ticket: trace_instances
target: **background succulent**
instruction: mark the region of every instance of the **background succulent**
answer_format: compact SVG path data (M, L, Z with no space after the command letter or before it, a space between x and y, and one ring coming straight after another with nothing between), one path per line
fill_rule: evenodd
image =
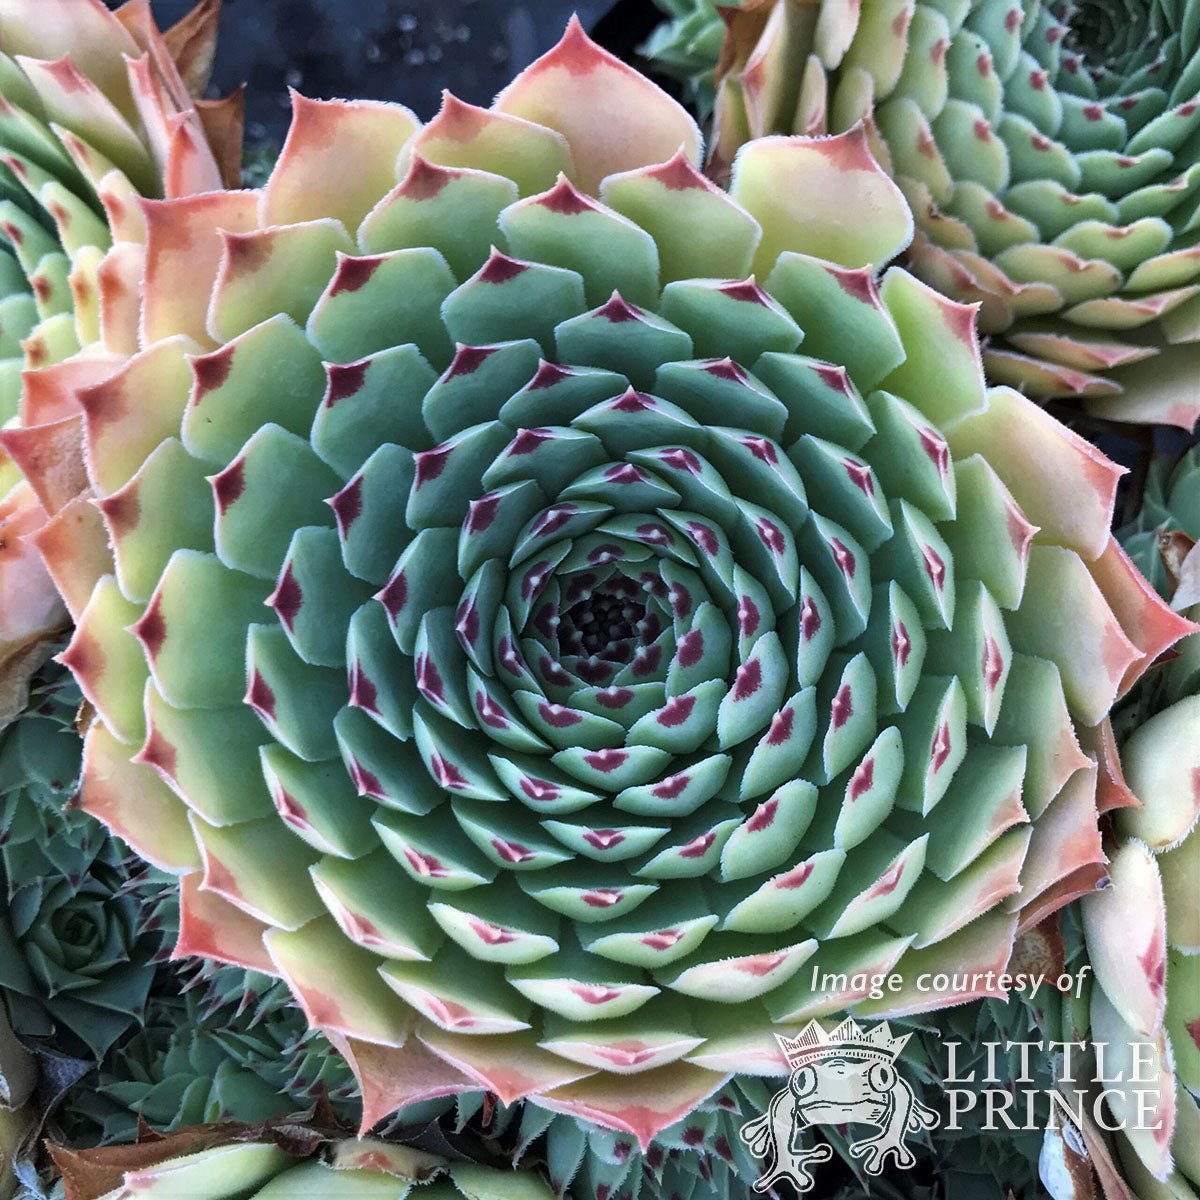
M129 351L136 343L121 326L136 298L126 287L138 270L145 229L138 196L180 195L236 182L240 151L240 96L225 102L193 101L205 88L213 53L219 1L203 0L172 29L160 34L145 3L129 3L112 14L100 0L6 0L0 7L0 424L10 427L0 437L0 583L6 595L0 622L0 727L20 709L29 676L41 660L46 637L65 626L67 616L33 544L34 537L68 542L84 515L59 511L73 490L69 444L78 427L78 408L42 387L23 390L23 372L67 362L60 370L76 384L112 370L111 354ZM59 466L52 484L44 472L35 487L21 478L30 460Z
M702 122L712 115L716 95L715 66L720 57L725 35L725 26L714 0L653 0L669 18L658 26L640 49L641 53L653 61L656 69L679 80L683 86L685 99L696 111Z
M753 0L725 12L728 30L717 73L721 81L710 170L721 176L744 140L771 133L837 133L864 119L877 152L913 206L918 228L907 258L912 270L950 296L981 303L980 328L990 336L983 356L992 382L1012 384L1038 398L1081 397L1091 412L1116 420L1167 422L1191 429L1200 410L1191 384L1200 361L1196 347L1200 267L1196 215L1200 175L1200 30L1184 0L1148 0L1131 4L979 0L951 4L903 0L858 3ZM683 37L692 56L712 49L710 6L697 0L664 37L668 47Z
M1115 813L1109 888L1081 902L1083 927L1096 981L1091 1000L1090 1038L1104 1046L1110 1076L1121 1070L1126 1082L1112 1085L1108 1103L1112 1118L1128 1127L1114 1136L1115 1157L1128 1190L1140 1200L1190 1200L1200 1194L1200 915L1200 792L1200 634L1193 633L1179 644L1177 655L1147 676L1115 719L1128 802ZM1181 455L1163 455L1150 466L1140 517L1122 533L1127 547L1174 605L1194 620L1200 617L1200 556L1193 548L1200 529L1200 457L1194 447Z
M161 1133L196 1124L229 1121L257 1123L308 1107L325 1095L340 1120L357 1122L357 1086L347 1067L319 1033L310 1029L283 984L268 977L247 981L245 973L237 969L238 997L225 1000L203 970L189 978L174 968L155 984L142 1025L113 1046L95 1074L88 1075L65 1096L57 1118L72 1146L107 1145L135 1140L140 1119ZM216 968L217 974L233 974L234 968Z
M1200 447L1193 446L1180 451L1158 453L1148 463L1135 517L1119 531L1119 537L1130 556L1145 576L1165 598L1173 595L1178 585L1182 563L1193 543L1200 538ZM1139 689L1134 698L1138 703L1125 706L1125 721L1135 724L1149 714L1147 706L1155 703L1160 689L1149 686ZM1189 683L1188 672L1174 666L1170 670L1154 674L1157 683L1175 681L1175 686L1168 692L1168 700L1185 695ZM1183 650L1192 643L1186 641L1179 649Z
M80 740L70 726L80 699L72 681L59 678L36 689L33 708L0 735L0 872L4 880L3 910L0 914L0 989L16 1032L23 1038L51 1039L60 1051L98 1059L143 1012L161 938L144 928L139 900L129 893L124 847L87 814L63 810L79 779Z
M1118 468L1012 389L985 391L972 313L899 270L875 274L910 238L911 215L857 132L829 140L761 139L742 150L728 195L698 174L699 133L682 109L571 26L562 43L481 111L451 99L423 130L398 106L299 99L289 140L263 191L207 194L150 205L138 349L108 380L80 388L88 476L105 528L53 566L78 628L64 657L96 712L87 732L81 802L154 862L182 873L180 952L283 974L308 1016L346 1053L364 1091L364 1128L412 1101L479 1089L608 1127L648 1145L737 1074L779 1074L773 1031L834 1010L914 1012L986 993L981 982L920 988L923 973L1001 970L1018 930L1093 887L1102 870L1095 763L1080 749L1141 670L1186 629L1138 576L1107 532ZM877 1003L848 980L810 986L809 977L895 967L908 984Z

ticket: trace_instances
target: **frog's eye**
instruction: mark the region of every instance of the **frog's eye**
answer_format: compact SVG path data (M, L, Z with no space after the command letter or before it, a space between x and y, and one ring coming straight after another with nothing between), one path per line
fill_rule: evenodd
M889 1091L895 1084L897 1077L896 1072L892 1064L884 1062L876 1062L871 1065L868 1074L868 1083L875 1091L883 1093Z
M790 1082L790 1089L797 1099L803 1099L815 1091L817 1082L816 1071L810 1066L806 1066L793 1073Z

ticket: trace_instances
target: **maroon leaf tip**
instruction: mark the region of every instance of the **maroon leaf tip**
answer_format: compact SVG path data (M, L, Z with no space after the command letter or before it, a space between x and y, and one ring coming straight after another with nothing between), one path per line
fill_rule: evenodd
M275 709L276 699L274 693L258 670L252 672L245 698L245 702L257 712L266 720L273 720L275 716Z
M369 358L345 364L326 363L327 381L326 393L323 400L325 407L330 408L340 401L356 393L362 388L370 362Z
M577 373L569 368L541 360L535 375L527 385L527 390L538 390L548 388L568 378L572 377Z
M431 199L438 195L456 175L461 173L430 162L419 154L414 154L408 172L398 188L398 194L410 200L422 201Z
M873 787L874 763L874 758L868 758L861 763L852 776L848 786L848 797L850 801L856 800Z
M690 163L684 151L680 149L673 157L660 165L649 168L646 173L648 177L654 179L669 190L684 190L688 189L715 190L714 186Z
M421 452L415 456L415 472L414 491L419 489L424 485L438 478L442 473L451 453L451 448L444 445L428 451Z
M157 771L160 775L174 779L177 761L177 753L175 748L158 729L150 724L144 744L132 760L151 767Z
M740 666L737 670L733 692L734 699L738 701L745 700L758 691L762 683L762 670L761 663L756 659L751 659Z
M560 42L531 69L536 71L540 65L544 70L552 66L566 69L571 75L585 75L593 73L598 62L615 59L589 38L577 16L572 14L566 30Z
M476 277L481 282L491 284L499 284L509 281L529 269L529 264L521 262L508 256L493 248L490 257Z
M378 694L375 685L367 676L363 670L361 664L357 660L351 665L349 682L350 688L350 705L374 713L378 713Z
M610 406L613 411L632 413L652 409L656 406L653 398L630 388L621 396L610 402Z
M756 304L766 307L770 307L771 303L770 299L762 288L758 285L752 275L745 280L722 283L718 289L723 295L739 302Z
M766 738L766 743L773 746L785 744L793 735L795 710L789 706L773 716Z
M206 394L221 387L227 380L230 373L236 346L230 343L209 354L192 358L191 363L194 380L194 388L189 401L197 405Z
M821 619L815 603L809 596L804 602L801 609L800 620L801 630L805 641L811 640L821 628Z
M266 604L274 609L283 624L289 632L293 631L295 619L299 612L303 601L303 594L292 568L292 563L287 563L271 596L267 599Z
M500 497L494 493L489 493L470 503L468 515L464 525L467 533L479 533L484 531L493 523L499 504Z
M228 510L241 496L245 490L244 458L239 457L224 470L217 475L209 477L220 514L224 515Z
M165 641L167 633L167 626L161 611L161 596L155 595L151 600L144 615L135 623L131 630L141 643L152 664L157 657Z
M704 366L704 370L719 379L728 379L732 383L744 383L750 378L733 359L710 359Z
M334 512L342 538L345 538L354 522L362 513L362 498L363 478L361 474L352 479L346 486L328 501Z
M447 379L472 374L480 368L484 362L496 352L496 347L476 346L470 346L459 344L455 356L443 378Z
M613 323L622 323L632 321L639 321L643 319L642 312L628 303L618 292L614 291L609 301L595 311L595 315L606 319Z
M823 382L831 389L839 392L848 397L853 397L854 392L847 373L844 367L831 364L822 363L816 365L815 370Z
M656 719L658 724L666 728L673 728L685 724L690 717L695 707L696 699L694 695L674 696L659 713Z
M223 231L226 260L231 270L240 273L252 273L263 267L271 255L271 234L267 231L257 231L245 233Z
M554 187L533 202L549 211L565 215L572 215L597 210L597 205L576 189L566 176L560 174L558 181Z
M836 694L831 704L831 723L834 730L841 728L853 713L852 694L849 684L842 686Z
M542 428L534 428L532 429L521 429L509 445L505 453L509 456L522 456L531 453L540 447L543 442L552 439L553 435L550 430Z
M338 266L330 286L329 294L332 298L343 293L357 291L364 287L385 260L385 256L358 257L354 256L340 256Z
M137 486L132 483L122 490L96 502L99 509L107 524L114 539L118 539L137 526L140 516L140 500Z
M864 303L878 303L878 295L871 267L852 269L827 267L835 280L845 293Z
M402 570L395 573L382 590L375 597L384 607L389 616L395 620L403 610L406 604L408 596L408 587L405 572Z

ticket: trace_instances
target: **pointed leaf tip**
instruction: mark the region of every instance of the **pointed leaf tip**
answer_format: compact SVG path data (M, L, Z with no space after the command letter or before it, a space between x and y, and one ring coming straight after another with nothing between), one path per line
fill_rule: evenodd
M396 160L421 125L412 112L401 105L383 102L309 99L291 88L292 120L282 151L262 194L260 216L264 225L292 223L330 217L338 219L353 232L378 199L394 185Z
M699 127L683 107L642 74L599 46L587 35L577 17L573 15L560 42L522 72L498 96L492 109L543 125L564 135L575 163L574 180L584 191L595 196L604 177L668 159L682 146L692 162L700 160L701 138Z
M753 140L742 147L734 163L730 195L761 223L764 237L754 260L754 272L765 279L781 253L790 250L813 255L846 267L882 266L911 243L914 227L912 214L901 192L872 155L864 126L860 122L847 132L829 137L770 136Z

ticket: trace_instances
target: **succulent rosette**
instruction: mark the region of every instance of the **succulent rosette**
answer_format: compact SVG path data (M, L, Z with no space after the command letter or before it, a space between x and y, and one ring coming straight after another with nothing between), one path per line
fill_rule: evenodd
M59 374L75 383L103 377L136 342L121 325L136 297L129 289L139 272L144 225L137 198L210 190L237 176L240 138L240 97L227 102L193 102L207 82L220 3L204 0L165 35L155 26L146 3L128 3L112 14L100 0L5 0L0 5L0 424L10 428L0 435L0 663L0 726L20 710L25 682L38 665L46 638L66 625L67 615L33 543L39 537L63 539L80 520L80 513L54 521L83 478L69 447L78 443L78 409L42 375L40 387L22 391L25 372L61 363ZM36 483L21 478L34 460L43 467Z
M979 997L1008 959L1016 930L1092 888L1103 873L1095 763L1080 746L1103 740L1111 704L1188 625L1157 598L1108 533L1118 467L1013 389L985 390L972 311L886 264L910 239L911 214L857 130L832 139L762 138L741 150L727 194L699 174L700 134L683 109L572 26L485 111L450 98L425 128L397 105L296 99L291 134L265 188L150 203L138 351L107 381L82 389L88 477L112 547L111 566L97 577L93 553L60 559L55 572L79 625L64 658L96 712L86 736L81 804L181 878L181 952L282 974L309 1018L346 1052L364 1088L364 1128L412 1101L480 1088L650 1141L738 1073L781 1073L774 1033L837 1010L914 1012ZM906 987L876 1003L858 973L896 968Z
M1116 1158L1127 1186L1139 1200L1189 1200L1200 1195L1200 790L1200 633L1185 637L1173 658L1147 677L1114 720L1120 740L1120 759L1131 802L1115 813L1110 887L1081 903L1083 928L1096 981L1091 1000L1091 1038L1105 1047L1105 1075L1120 1078L1106 1085L1109 1119L1123 1130L1114 1135ZM1200 529L1200 456L1195 448L1178 457L1162 456L1151 465L1138 520L1122 533L1125 544L1176 608L1195 620L1200 617L1200 559L1193 542Z
M349 1070L318 1033L310 1030L283 983L261 976L257 991L243 991L239 1002L225 1002L197 977L179 994L182 978L161 980L149 999L142 1025L114 1046L95 1075L86 1076L65 1098L57 1117L66 1127L73 1145L112 1144L135 1139L139 1120L162 1132L208 1122L269 1120L311 1105L324 1096L342 1120L356 1119L357 1086ZM226 966L217 973L234 972Z
M867 120L874 151L899 184L913 208L918 228L906 259L911 270L949 296L979 303L989 380L1012 385L1037 398L1080 398L1091 413L1118 421L1170 423L1191 429L1200 411L1192 383L1200 362L1197 350L1200 267L1196 214L1200 190L1200 30L1184 0L1138 0L1134 3L965 0L960 2L753 0L721 11L729 28L716 73L720 81L711 169L719 178L746 139L777 133L835 133ZM680 29L693 56L711 44L709 5L697 1Z
M669 18L655 29L638 52L653 60L656 69L679 80L683 85L686 98L704 121L712 114L715 98L714 64L718 61L724 40L725 26L713 0L653 0Z
M81 741L69 725L79 698L70 680L50 682L34 690L35 707L14 722L0 737L0 891L0 993L16 1033L24 1039L52 1040L58 1051L98 1060L141 1016L154 972L153 960L162 938L144 927L139 899L129 893L124 848L87 814L63 809L78 780Z

